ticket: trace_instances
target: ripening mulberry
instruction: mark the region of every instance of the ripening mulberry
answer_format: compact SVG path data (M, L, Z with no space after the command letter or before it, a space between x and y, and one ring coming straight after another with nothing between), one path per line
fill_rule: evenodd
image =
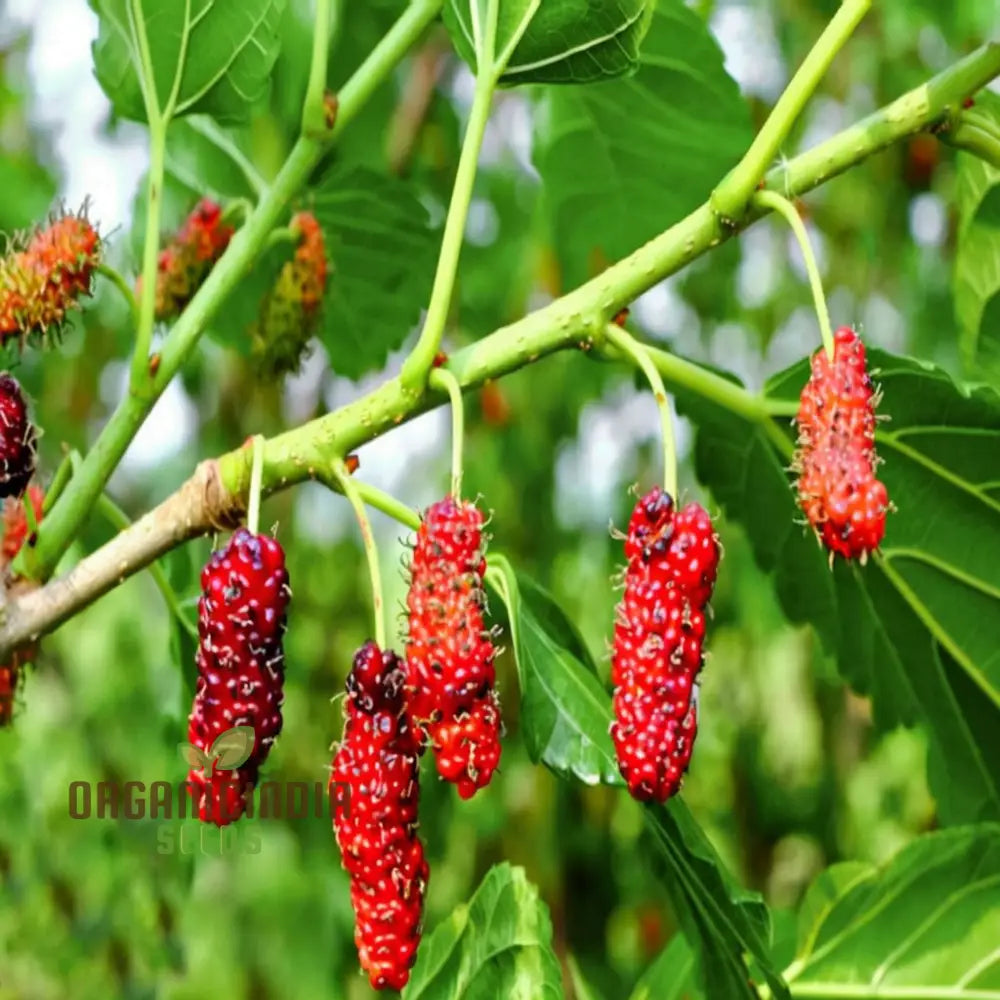
M284 264L274 285L263 299L258 323L253 332L253 349L260 371L270 378L298 371L305 356L308 344L317 327L328 278L328 264L323 233L318 221L310 211L296 213L289 227L300 235L293 259Z
M35 470L35 454L36 432L28 417L27 404L19 384L9 373L1 373L0 378L0 498L22 496Z
M620 770L632 795L639 800L664 801L678 791L690 760L697 729L696 680L702 667L707 605L714 587L720 552L709 514L695 502L676 512L672 498L657 487L638 501L631 516L624 545L626 558L625 591L616 613L612 662L614 720L611 730Z
M864 558L881 544L889 502L886 486L876 478L875 425L875 392L867 369L864 345L854 331L846 327L836 330L833 362L822 348L812 358L810 378L802 391L796 420L799 432L799 445L796 457L799 502L817 536L830 552L848 559Z
M475 504L447 497L429 508L420 525L412 560L412 574L407 600L409 627L407 650L407 683L410 713L433 747L440 776L456 784L461 798L470 798L476 790L488 784L499 762L501 721L500 705L495 691L494 644L484 625L485 596L482 583L486 567L484 555L483 516Z
M205 753L222 733L236 726L253 726L256 737L253 751L247 761L235 771L215 769L208 780L200 768L192 768L187 779L202 820L222 826L239 818L256 784L259 772L282 726L284 663L283 639L290 593L283 549L275 539L240 529L234 533L226 547L212 555L201 576L202 595L199 602L199 644L196 661L199 676L188 732L188 742Z
M401 660L391 651L383 652L370 640L356 653L347 684L346 719L343 736L333 761L330 789L334 810L334 828L343 863L351 878L351 900L355 915L355 941L361 965L374 989L401 989L406 985L420 943L424 894L429 872L418 833L419 757L422 745L405 707L405 672Z
M49 225L35 232L21 249L13 249L0 262L0 344L16 336L22 343L31 334L45 335L51 331L59 332L69 310L78 304L80 298L91 293L93 274L100 260L101 241L94 227L83 215L67 214L53 219Z
M204 282L212 268L225 251L235 231L233 226L224 221L221 207L210 198L202 198L189 214L177 232L159 253L157 265L154 315L159 320L168 320L180 314ZM141 297L141 278L137 283L136 294Z

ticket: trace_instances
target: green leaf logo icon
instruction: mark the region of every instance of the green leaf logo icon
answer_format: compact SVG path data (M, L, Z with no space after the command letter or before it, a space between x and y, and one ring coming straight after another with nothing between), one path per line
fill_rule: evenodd
M254 727L247 725L230 728L220 735L206 753L188 743L178 743L178 749L183 759L193 768L201 768L206 777L210 777L216 767L221 770L234 770L246 762L253 750L256 738Z

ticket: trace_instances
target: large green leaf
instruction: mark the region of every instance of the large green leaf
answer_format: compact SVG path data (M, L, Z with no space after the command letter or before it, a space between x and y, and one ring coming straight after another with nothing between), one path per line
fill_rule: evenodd
M971 154L961 153L957 158L956 198L959 212L959 223L953 282L956 314L962 329L963 351L968 362L975 368L984 370L995 380L1000 380L1000 169ZM992 119L1000 132L1000 95L985 91L977 99L977 112Z
M423 941L409 983L403 992L404 1000L494 1000L499 997L515 1000L560 1000L563 996L560 967L551 945L552 927L549 912L534 886L527 879L523 869L503 863L492 867L468 904L462 904Z
M544 97L538 118L534 159L543 181L548 213L559 255L571 284L585 278L595 254L608 260L622 257L701 203L721 176L735 163L751 139L749 112L736 86L724 71L722 54L701 18L678 0L659 0L641 51L639 69L633 76L582 88L551 88Z
M93 51L97 79L121 116L145 122L147 115L143 94L142 51L148 49L152 88L151 101L159 113L170 109L175 116L202 111L223 122L246 121L253 107L266 95L271 70L279 50L278 26L286 0L90 0L100 18L100 32Z
M501 82L511 84L534 82L561 83L581 83L616 77L633 70L637 63L639 46L648 27L650 10L655 0L546 0L540 4L527 0L500 0L496 49L498 55L515 36L526 18L530 20L501 77ZM475 50L474 7L478 4L480 24L485 20L486 0L450 0L445 9L445 21L457 50L475 69L476 63Z
M487 579L507 605L522 697L521 724L530 757L564 776L572 775L584 781L622 784L608 730L612 719L610 698L593 674L542 624L550 612L536 613L531 602L532 587L525 587L506 559L494 553ZM769 913L757 895L734 884L708 840L681 800L676 797L665 806L648 806L644 814L663 863L663 879L678 918L690 942L698 947L700 971L709 996L753 997L744 955L752 955L759 963L776 997L784 995L783 986L771 966L769 955Z
M840 866L820 877L820 886L810 891L800 918L800 945L797 958L786 973L793 989L811 997L919 997L955 1000L989 1000L1000 996L1000 826L989 824L927 834L907 846L882 869L853 865L847 871Z
M878 448L886 463L878 468L899 511L890 514L881 555L864 567L837 562L831 572L826 555L802 526L787 470L792 447L791 433L749 424L703 399L680 393L677 402L698 426L696 461L698 474L731 517L746 527L759 565L774 576L777 593L790 620L812 623L837 661L842 674L855 689L872 697L877 721L886 726L924 722L931 737L930 776L943 819L951 823L1000 818L1000 744L993 738L1000 721L1000 503L989 492L1000 471L1000 397L988 387L963 392L940 369L873 350L869 354L884 394L880 411L892 418L878 427ZM782 400L795 400L808 375L805 361L771 379L767 394ZM963 774L961 783L951 779L944 768Z
M695 957L685 938L677 934L642 976L631 995L630 1000L693 1000L701 995L697 985Z
M436 237L427 212L409 183L359 167L329 171L314 194L313 209L324 231L331 274L324 309L323 325L319 335L327 349L333 369L339 374L355 378L383 366L388 352L399 347L416 323L429 295L435 261Z

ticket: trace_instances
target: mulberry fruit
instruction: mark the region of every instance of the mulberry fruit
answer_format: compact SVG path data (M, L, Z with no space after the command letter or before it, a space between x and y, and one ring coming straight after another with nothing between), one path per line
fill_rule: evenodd
M290 592L283 550L276 540L240 528L224 549L214 553L202 572L197 659L198 679L193 708L189 719L188 742L205 754L223 732L237 726L253 726L255 745L247 761L235 771L212 770L210 776L193 767L187 779L201 820L221 826L240 818L256 784L259 772L282 726L284 663L283 639Z
M211 199L203 198L189 214L175 235L158 254L154 314L158 320L167 320L178 316L194 296L228 246L236 229L224 221L221 207ZM141 278L137 284L137 296L141 297Z
M382 652L371 640L357 651L347 683L346 720L343 736L333 761L330 788L336 838L351 884L351 900L355 915L355 941L361 963L374 989L402 989L407 982L420 942L424 894L429 872L418 835L419 755L423 748L405 707L405 674L402 662L392 651Z
M866 558L882 541L889 502L886 486L876 478L875 425L875 392L867 369L864 345L854 331L844 326L835 333L835 351L832 363L822 348L812 358L810 379L802 390L797 418L799 437L795 466L797 471L799 503L814 531L829 551L849 559Z
M300 212L293 217L290 228L299 234L299 243L292 260L285 263L274 285L263 299L258 323L253 334L253 348L260 371L270 378L298 371L305 355L309 341L317 327L328 278L328 265L322 229L312 212Z
M714 587L720 551L709 515L695 502L676 512L671 496L656 487L635 506L625 540L625 592L616 614L612 660L614 722L610 728L620 769L632 796L640 800L664 801L678 791L690 760L697 729L696 680L702 667L707 605Z
M67 214L56 218L31 236L23 249L10 252L0 263L0 343L17 336L22 342L31 334L43 334L60 328L69 310L76 305L81 297L91 293L93 273L99 262L101 247L100 238L91 223L83 215Z
M412 574L407 600L409 623L407 651L407 684L410 713L433 747L440 776L456 784L460 796L467 799L489 782L500 760L501 711L495 690L494 646L489 632L485 630L483 579L485 568L482 512L473 504L448 497L428 508L420 526L412 561Z
M20 497L24 492L35 470L35 449L36 437L35 430L28 417L27 404L18 382L9 373L1 373L0 378L0 497Z

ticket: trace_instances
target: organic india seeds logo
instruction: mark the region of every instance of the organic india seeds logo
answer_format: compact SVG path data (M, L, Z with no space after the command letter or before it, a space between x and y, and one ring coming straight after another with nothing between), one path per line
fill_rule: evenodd
M206 781L211 781L214 770L236 770L249 759L254 747L255 733L253 726L241 725L225 731L218 737L206 753L190 743L184 742L177 744L181 755L192 768L201 768Z

